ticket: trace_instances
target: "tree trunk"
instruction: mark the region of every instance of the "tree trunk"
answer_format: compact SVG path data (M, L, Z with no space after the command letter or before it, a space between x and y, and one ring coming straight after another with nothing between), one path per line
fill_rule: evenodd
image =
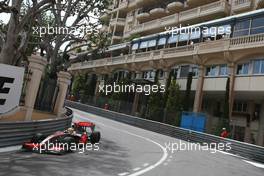
M22 1L23 0L13 0L12 3L12 5L16 8L17 12L13 12L11 15L9 22L7 34L5 43L3 45L0 55L0 63L2 63L12 65L16 63L16 58L15 58L17 50L18 44L17 45L19 32L20 31L18 28L19 21L19 17Z
M16 43L18 34L16 34L16 26L15 21L13 16L12 14L10 21L7 34L6 41L4 44L0 54L0 63L8 64L11 65L13 64L15 60L16 50Z

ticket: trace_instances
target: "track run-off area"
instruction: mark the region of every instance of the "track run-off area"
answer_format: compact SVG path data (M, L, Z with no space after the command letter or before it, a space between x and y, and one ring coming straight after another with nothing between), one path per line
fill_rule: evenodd
M180 141L174 138L155 133L104 118L96 115L73 109L74 113L74 117L73 121L93 121L96 125L96 131L100 131L102 137L97 151L93 150L82 152L74 152L63 155L56 155L40 154L28 152L18 151L0 153L0 176L37 176L51 176L56 175L65 176L137 176L141 175L148 176L178 176L176 175L194 176L264 176L264 170L263 165L251 162L239 157L230 155L222 152L198 151L194 150L178 151L173 151L167 149L166 144L171 143L179 143Z

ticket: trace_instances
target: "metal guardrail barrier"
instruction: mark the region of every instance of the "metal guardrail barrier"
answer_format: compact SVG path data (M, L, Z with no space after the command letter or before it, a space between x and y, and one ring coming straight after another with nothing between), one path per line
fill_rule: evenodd
M57 131L62 131L66 129L71 126L73 115L72 110L71 110L67 108L67 110L63 118L44 120L25 122L6 122L0 123L0 148L2 147L6 147L15 145L19 145L21 144L27 140L31 139L32 136L37 133L41 133L47 135L51 134Z
M250 159L255 161L264 163L264 147L254 145L242 142L229 139L224 139L220 137L204 133L198 132L177 127L161 123L132 116L111 111L110 111L95 107L79 103L78 102L66 101L65 104L66 106L97 115L110 119L144 129L162 134L186 141L200 143L204 143L208 144L213 143L219 144L220 143L230 143L231 149L227 152L246 158Z

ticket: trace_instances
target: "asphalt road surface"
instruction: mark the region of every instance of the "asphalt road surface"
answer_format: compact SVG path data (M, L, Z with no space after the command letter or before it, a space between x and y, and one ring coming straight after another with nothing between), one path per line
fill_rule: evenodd
M74 121L92 121L96 123L96 130L100 131L102 136L98 151L94 150L85 152L79 151L60 156L18 151L5 153L0 153L0 176L137 176L141 175L148 176L236 176L264 176L264 169L255 166L246 162L241 158L218 152L214 153L211 151L192 150L180 151L172 151L167 148L168 144L179 143L180 141L176 139L134 127L80 111L74 109Z

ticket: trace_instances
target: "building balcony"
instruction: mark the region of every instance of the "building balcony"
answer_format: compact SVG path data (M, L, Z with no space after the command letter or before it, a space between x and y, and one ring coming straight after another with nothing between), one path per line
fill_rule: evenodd
M127 24L128 23L133 22L134 18L134 16L128 16L126 19Z
M180 90L185 91L186 89L187 82L187 78L177 78L177 82L180 86ZM191 87L191 91L195 91L197 86L198 79L197 78L193 78Z
M160 7L156 8L153 9L149 11L151 12L149 12L152 18L159 18L163 17L167 14L165 9Z
M158 19L146 22L138 25L134 27L129 31L126 32L124 36L125 37L129 37L131 35L148 31L156 31L158 32L163 30L164 32L164 29L166 26L175 25L178 23L178 14L175 14L168 16Z
M116 65L132 63L137 63L148 61L150 61L154 59L157 60L163 58L173 58L185 56L191 56L194 52L194 46L183 46L185 47L169 48L155 51L139 53L132 54L115 57L101 59L87 62L79 63L72 64L68 71L71 71L83 69L90 69L99 67L103 67L107 66ZM117 36L112 36L115 37Z
M264 75L253 75L251 76L238 76L236 77L234 90L237 91L246 91L263 92L264 90Z
M112 44L116 44L121 42L123 38L123 34L121 33L117 33L113 35L112 38L112 42L111 40Z
M199 44L198 48L198 52L199 54L203 54L216 53L220 51L224 51L229 45L230 41L230 39L221 39L223 40L210 41L206 41ZM211 47L208 47L209 46Z
M85 69L91 69L99 67L103 68L107 65L109 66L116 65L120 68L123 66L127 66L127 64L136 63L140 63L145 64L149 62L155 62L159 63L160 60L166 61L166 62L171 64L175 62L188 63L193 62L193 56L196 55L210 57L215 57L215 54L225 54L223 53L229 51L235 54L241 54L241 50L250 52L252 48L259 49L257 50L262 51L264 47L264 34L260 34L253 36L248 36L231 39L224 39L208 42L196 43L198 44L184 46L168 48L139 53L132 54L116 57L101 59L106 61L102 64L95 62L89 64L84 66L80 63L74 64L69 68L69 71L75 71ZM250 86L255 86L254 90L259 90L257 83L258 82L264 82L262 77L262 81L258 80L258 81ZM208 82L208 88L205 90L211 90L210 85ZM224 89L224 87L220 87L219 89ZM224 86L227 84L225 82ZM239 89L239 86L236 88ZM216 85L217 83L213 83ZM264 90L264 88L260 89Z
M113 26L125 26L125 19L123 18L114 18L116 19L112 19L110 22L110 25Z
M264 75L251 75L247 76L236 76L235 81L234 91L236 92L236 96L239 97L243 96L245 98L261 99L264 91ZM203 91L208 92L214 92L214 95L216 95L216 92L220 93L224 96L226 89L227 77L204 77ZM180 89L184 91L186 90L187 80L187 78L178 78L176 82L180 85ZM197 78L193 78L191 88L192 91L195 91L197 86Z
M131 9L135 9L137 4L136 5L136 0L122 0L119 4L118 8L116 9L115 10L119 9L118 10L127 12L133 10Z
M141 13L136 16L137 20L143 22L141 21L145 21L149 19L150 18L150 14L146 12L142 12L144 13Z
M184 8L184 4L182 2L176 1L177 2L172 2L167 5L167 10L172 13L174 13L178 12Z
M225 91L226 89L227 77L205 77L204 81L203 90L206 91Z
M113 35L112 38L114 40L122 40L122 36L117 35Z
M129 0L123 0L121 1L120 2L118 7L120 10L123 9L127 8L127 7L129 3Z
M200 6L201 5L206 4L217 1L218 0L187 0L187 4L192 7L196 6Z
M230 49L234 50L239 49L247 49L256 48L264 46L264 35L262 34L258 34L256 35L252 35L248 36L238 37L230 39Z
M126 31L124 37L126 38L134 34L141 33L149 31L155 31L159 32L164 31L164 27L169 26L176 25L181 22L191 22L193 23L206 20L213 19L220 16L224 16L228 14L229 12L230 7L228 3L229 2L224 1L220 1L216 2L203 6L185 11L171 15L167 16L154 20L143 23L136 26L132 27L130 31Z
M139 7L145 6L153 4L156 0L136 0L136 5Z
M251 0L235 0L234 2L233 0L232 7L232 11L235 12L239 12L239 13L251 10L252 8L253 1Z
M182 22L194 22L198 20L200 18L204 21L208 19L216 18L220 16L224 16L228 15L230 10L230 6L228 2L225 0L221 0L216 2L202 6L185 11L179 13L179 21Z
M127 7L129 10L133 9L137 7L137 3L136 0L128 0L129 2Z

